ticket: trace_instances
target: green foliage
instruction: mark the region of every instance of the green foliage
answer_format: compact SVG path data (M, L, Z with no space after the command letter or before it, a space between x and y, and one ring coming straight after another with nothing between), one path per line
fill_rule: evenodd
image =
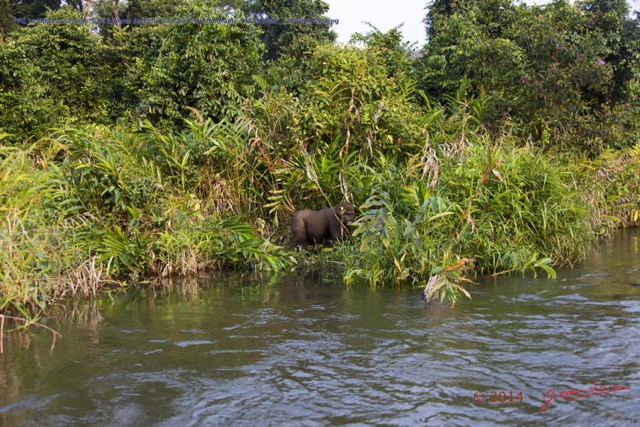
M176 18L181 7L186 2L174 0L130 0L132 1L127 1L119 15L120 17L128 19L132 22L134 19L157 18Z
M70 24L44 24L31 26L15 31L15 38L4 44L0 44L0 85L3 89L0 93L0 126L13 135L13 140L17 141L34 136L42 136L46 129L66 122L81 121L102 122L106 116L105 79L101 58L101 46L98 38L89 31L88 25ZM71 20L81 18L80 12L67 8L46 13L47 19Z
M97 288L117 280L139 279L148 275L192 274L207 269L237 266L277 270L290 268L296 260L238 217L229 217L230 211L224 208L230 204L216 179L239 184L243 182L242 170L233 155L245 145L246 131L225 122L217 125L207 122L202 125L189 122L190 132L163 135L149 124L137 130L120 127L113 129L97 126L63 129L29 147L20 149L5 147L1 153L0 184L0 212L4 230L0 244L1 289L0 311L38 317L52 300L68 292L94 294ZM243 202L242 186L238 186L234 208Z
M569 264L581 258L593 242L594 234L589 223L590 217L573 178L573 169L548 159L540 152L530 147L518 148L511 145L508 138L493 143L486 133L463 133L458 144L441 143L432 147L426 146L423 155L417 155L403 166L381 156L368 172L374 179L368 200L360 206L363 215L357 221L358 228L353 234L359 238L357 250L345 250L346 283L363 280L375 286L387 283L407 283L414 286L425 286L425 297L446 297L454 304L459 292L467 294L463 286L471 267L479 274L501 274L542 270L551 276L556 276L551 264Z
M135 60L135 67L132 71L133 81L126 87L140 100L134 111L139 117L148 118L154 122L163 121L169 124L185 116L208 117L218 121L224 118L233 118L238 114L240 105L244 99L252 94L253 89L251 76L258 72L262 50L257 26L248 24L183 24L177 25L160 25L150 28L143 26L132 31L159 32L153 38L161 44L143 57L154 57L148 62ZM181 12L191 18L221 19L229 16L216 8L190 3L190 7Z
M626 1L579 1L575 6L563 1L553 2L544 7L515 5L510 1L468 1L461 2L435 2L427 20L430 39L424 50L424 57L416 64L420 74L420 87L429 95L440 99L456 90L464 80L468 80L475 94L491 96L491 109L485 120L493 121L499 118L512 117L518 125L519 134L526 138L531 137L543 147L563 150L579 149L594 155L606 147L625 144L621 131L605 132L600 124L608 119L612 107L626 105L636 98L640 66L638 51L640 32L637 21L628 19ZM637 122L632 131L638 133Z
M569 159L575 166L575 172L579 179L582 196L587 202L591 216L591 222L598 234L607 234L610 230L622 226L638 226L640 222L640 143L634 146L620 151L606 150L597 159L576 161Z
M10 5L9 0L0 0L0 42L3 42L6 36L13 27L13 19L14 17Z
M60 8L61 4L61 0L8 0L13 17L30 19L43 18L48 10L56 10Z
M106 40L92 33L88 24L38 24L19 29L12 40L0 46L0 84L3 89L0 93L0 127L12 134L14 142L33 136L42 136L46 129L67 122L85 122L100 123L126 115L148 119L169 128L181 123L181 117L224 119L237 117L242 101L253 93L252 75L258 73L263 48L259 38L259 27L247 24L136 25L123 29L114 24L109 26ZM229 17L230 12L196 1L171 8L173 20L180 17L213 19ZM47 13L47 19L69 20L82 18L80 12L65 8ZM157 9L149 5L143 8L146 14ZM132 2L128 7L135 8L138 3Z
M265 264L279 268L285 266L287 262L274 260L272 253L278 253L276 248L266 240L256 235L250 238L254 230L238 221L223 219L223 214L230 211L229 206L238 207L244 200L245 192L241 186L225 188L226 182L240 185L247 174L238 167L244 160L237 155L243 149L246 135L241 126L236 127L224 122L216 125L208 121L201 125L192 122L188 123L190 130L177 134L163 134L148 123L140 130L141 134L125 129L110 130L98 127L76 130L68 129L55 136L55 141L65 146L67 151L63 161L67 180L72 186L80 205L90 212L100 212L100 216L87 232L87 245L91 252L99 254L99 260L106 260L116 274L133 271L137 274L151 270L162 271L164 262L174 262L170 235L186 233L197 250L192 258L195 264L181 264L184 268L172 270L183 274L210 266L231 263ZM180 237L175 243L179 252L186 248ZM226 200L230 195L235 195L236 199Z
M403 68L407 63L407 53L402 46L383 46L384 35L378 35L376 46L365 50L349 46L341 48L327 45L317 48L308 62L307 76L304 86L298 87L298 94L289 92L286 87L274 85L263 79L258 79L263 95L246 108L246 113L256 125L256 142L274 150L274 161L278 166L269 169L280 171L313 163L313 158L317 158L320 166L334 177L329 179L335 184L330 187L337 188L334 173L345 165L343 160L353 153L360 158L369 158L378 150L391 154L403 155L409 147L416 147L422 137L420 129L414 125L422 117L419 109L413 102L416 95L410 75ZM328 162L339 163L331 169L323 167ZM327 197L335 200L333 192L328 188ZM302 169L298 175L306 175ZM396 37L397 32L388 37ZM322 173L317 177L322 180Z
M417 150L423 137L420 122L422 115L414 100L416 95L408 64L408 49L402 42L396 29L387 34L376 33L361 37L361 42L371 44L370 48L319 46L306 63L305 80L292 91L288 89L290 80L282 81L277 71L287 60L274 65L268 78L255 77L262 96L245 104L244 112L251 124L252 146L260 155L270 196L266 206L279 224L297 208L319 208L334 204L350 196L351 188L357 189L356 197L364 200L367 196L358 189L366 179L353 163L372 159L377 152L402 157L412 150Z
M331 30L326 15L330 6L323 0L306 0L293 2L285 0L254 0L246 3L247 15L254 22L260 23L261 21L275 20L275 23L260 24L262 31L261 40L265 46L264 61L271 61L276 60L283 56L287 56L295 61L300 61L300 56L306 56L315 49L318 45L333 42L337 35ZM287 20L295 20L305 19L310 21L300 23L287 23Z
M553 259L556 264L569 264L581 258L593 241L593 234L588 225L588 214L575 188L570 169L561 167L532 148L512 148L507 144L492 148L487 142L466 148L460 157L454 156L442 161L439 190L455 200L464 200L465 209L456 230L459 240L456 246L463 255L475 258L479 272L494 274L498 272L523 271L530 268L543 257Z
M62 122L69 114L69 109L64 105L62 100L51 95L46 83L42 81L40 69L29 60L27 52L24 47L12 41L0 45L0 84L3 89L0 93L0 129L11 136L4 142L18 142L31 136L42 135L46 129Z
M77 266L86 254L74 244L73 226L84 222L84 217L65 218L64 212L68 207L68 200L73 200L73 196L65 186L61 171L52 161L60 148L54 145L42 153L31 146L21 150L3 146L0 152L0 228L0 303L0 313L18 314L27 319L42 315L50 299L64 293L64 288L73 286L86 293L89 289L78 280L83 271L72 271L74 262Z
M313 141L323 141L329 143L338 140L343 146L343 152L355 151L365 156L369 156L378 150L388 153L394 152L399 153L406 152L406 145L418 144L421 138L420 130L407 124L419 121L420 114L413 101L415 95L413 81L405 72L397 72L397 67L403 63L390 63L387 49L371 49L363 50L351 47L338 48L326 46L317 50L311 63L311 70L318 78L309 82L307 91L301 96L306 107L303 111L301 120L309 138Z

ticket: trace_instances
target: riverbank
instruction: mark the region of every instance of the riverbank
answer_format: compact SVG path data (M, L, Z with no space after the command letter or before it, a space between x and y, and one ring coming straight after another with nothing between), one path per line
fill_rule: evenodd
M208 122L194 123L183 133L164 133L148 124L138 128L90 126L60 130L34 144L2 148L0 170L2 230L0 260L2 289L0 313L31 319L44 315L48 306L66 295L94 296L103 288L124 287L173 275L191 275L213 269L244 269L286 271L309 264L309 255L281 247L288 239L287 219L294 206L280 205L276 215L270 214L275 196L281 197L281 181L305 175L309 184L327 189L326 179L336 179L331 169L319 169L328 153L298 154L302 162L268 175L268 153L252 145L241 125ZM553 265L570 264L581 258L597 238L617 227L637 225L640 202L640 146L618 151L606 151L596 159L550 157L531 147L519 147L508 139L494 140L487 135L470 135L458 146L442 145L429 147L401 162L379 155L371 165L356 158L341 161L339 178L359 211L351 243L311 256L313 262L342 264L346 283L365 282L373 286L394 285L425 286L433 276L429 296L454 301L472 276L532 271L553 275Z

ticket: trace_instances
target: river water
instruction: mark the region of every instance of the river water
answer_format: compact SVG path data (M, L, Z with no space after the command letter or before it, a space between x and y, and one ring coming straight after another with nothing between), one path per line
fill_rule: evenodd
M638 425L640 414L640 229L622 231L600 246L588 260L570 269L559 269L558 279L510 277L482 281L471 289L473 300L461 299L455 307L421 302L418 290L346 288L325 274L310 274L277 282L237 277L184 282L170 291L147 289L104 297L95 305L76 300L61 321L48 323L63 334L52 349L51 334L43 330L5 340L5 353L0 356L0 425L198 426L203 425L263 426L274 425L443 425Z

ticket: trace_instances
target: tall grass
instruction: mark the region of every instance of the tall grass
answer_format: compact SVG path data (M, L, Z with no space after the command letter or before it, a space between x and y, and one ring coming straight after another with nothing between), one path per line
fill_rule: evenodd
M208 122L199 125L191 124L191 130L180 134L163 134L148 125L135 129L94 126L61 129L32 145L19 148L2 147L0 151L0 216L2 235L0 242L0 312L29 319L39 318L51 302L67 294L95 295L101 286L124 285L129 281L158 276L195 274L206 269L235 267L279 270L292 266L295 260L232 211L257 203L246 182L251 182L252 169L243 167L247 158L238 155L246 146L246 131L229 124L213 125Z
M33 145L21 150L5 147L0 150L0 216L2 235L0 242L0 312L20 315L28 319L39 316L43 313L50 298L63 293L63 289L73 284L78 290L88 294L92 290L76 283L75 279L86 276L82 269L74 270L73 265L80 267L83 261L89 258L83 250L74 244L74 230L86 219L79 215L73 218L63 213L69 206L69 200L73 198L64 182L62 170L51 160L59 154L61 147L53 144L45 151L40 151Z
M548 158L532 147L515 147L508 137L495 141L487 134L469 132L454 143L425 146L425 152L405 164L399 164L382 156L367 171L375 178L368 199L361 205L362 213L354 233L361 240L357 250L344 251L347 283L363 280L374 286L391 283L425 287L425 297L447 298L454 304L459 293L468 294L464 287L470 274L501 274L545 271L549 276L556 276L551 265L570 264L582 257L595 238L587 208L579 192L572 168Z
M578 179L580 192L589 209L592 226L599 235L606 235L611 230L618 227L628 227L640 224L640 141L633 146L620 150L607 150L595 159L577 159L573 156L568 157L567 161L571 163Z
M67 295L93 296L103 287L178 275L194 275L206 270L240 267L261 270L284 270L313 261L343 263L346 283L365 282L372 286L405 285L424 287L425 297L454 300L461 294L468 295L467 285L474 274L543 273L554 276L553 266L578 261L597 236L612 227L637 223L640 210L638 169L640 153L637 145L622 152L606 152L597 160L550 158L530 146L519 146L509 132L497 139L479 125L483 102L456 101L453 115L434 105L423 118L426 140L420 152L413 143L404 155L371 151L371 147L345 152L342 142L318 144L322 149L311 150L303 143L274 148L250 132L251 126L241 123L189 122L181 133L166 133L148 124L135 127L87 126L61 129L29 146L0 148L0 313L33 321L43 315L52 302ZM360 215L355 225L353 244L313 255L292 253L272 242L286 240L286 216L297 207L321 207L333 203L343 196L358 206Z

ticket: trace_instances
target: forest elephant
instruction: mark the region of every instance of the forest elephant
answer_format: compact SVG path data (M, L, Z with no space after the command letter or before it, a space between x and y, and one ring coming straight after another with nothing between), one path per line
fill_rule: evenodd
M292 241L295 246L305 246L328 241L336 241L340 242L349 236L349 231L346 225L354 219L354 209L351 204L344 202L332 207L316 211L312 210L301 210L294 213L291 222Z

